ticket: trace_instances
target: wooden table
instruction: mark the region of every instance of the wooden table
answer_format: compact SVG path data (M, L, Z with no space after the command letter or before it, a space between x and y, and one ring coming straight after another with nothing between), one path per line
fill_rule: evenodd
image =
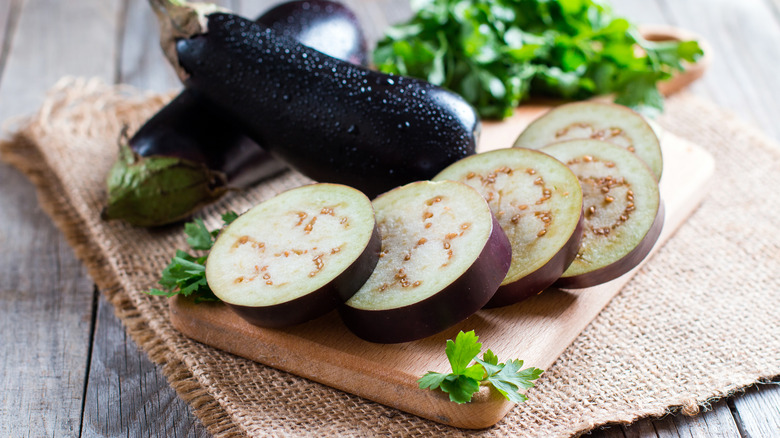
M158 366L153 365L129 338L65 240L38 206L32 185L15 169L0 163L0 352L0 436L209 436L207 431L170 387ZM98 76L109 82L132 84L138 88L165 91L180 86L159 52L155 21L145 0L0 0L0 122L32 111L39 106L45 91L63 75ZM715 46L714 61L708 74L691 89L761 128L771 138L780 142L780 44L780 0L683 0L615 0L615 9L638 23L666 23L697 31ZM676 413L660 419L639 421L627 427L617 426L593 432L595 436L610 437L743 436L747 437L778 436L780 429L780 387L770 384L712 404L712 410L691 418ZM372 44L387 23L401 20L409 14L404 2L383 0L347 2L362 19ZM245 15L255 16L276 0L234 0L221 2Z

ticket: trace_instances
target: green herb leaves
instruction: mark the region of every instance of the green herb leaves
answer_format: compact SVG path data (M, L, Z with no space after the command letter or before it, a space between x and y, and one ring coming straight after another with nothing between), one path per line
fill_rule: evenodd
M511 401L519 403L527 400L526 396L518 392L519 388L528 389L534 386L531 381L539 378L544 370L533 368L521 369L523 364L523 360L510 360L505 364L499 363L497 358L489 349L481 359L475 359L478 363L484 367L486 372L486 380L490 383L506 398Z
M186 240L188 245L194 250L209 250L212 246L214 242L214 235L205 226L201 219L197 219L193 222L186 223L184 230L186 235L188 236Z
M218 299L209 288L205 276L205 266L206 256L195 256L181 250L177 250L169 265L162 272L162 276L159 282L163 289L153 288L146 293L150 295L171 297L179 294L194 297L196 302L207 301L218 301ZM195 221L185 224L184 230L187 237L186 241L193 251L207 251L212 247L219 230L209 231L201 219L195 219ZM225 226L239 216L232 211L221 216Z
M169 264L162 272L162 276L159 283L164 289L157 289L153 288L147 293L151 295L156 295L170 297L180 294L187 296L193 296L200 301L215 301L216 298L208 287L205 276L205 264L206 256L198 257L193 256L182 250L177 250L175 255Z
M628 21L613 14L610 8L595 0L412 0L415 15L409 22L390 28L374 53L375 62L381 71L419 77L457 92L476 107L482 117L499 119L509 116L514 108L531 94L578 99L615 92L618 102L639 109L648 108L660 111L663 101L655 83L670 77L675 70L682 70L685 62L695 62L703 53L696 41L674 42L653 42L644 40Z
M474 393L479 392L480 384L486 382L491 384L507 399L514 402L523 402L527 400L526 396L518 392L521 388L526 389L535 386L530 382L539 378L543 370L535 368L521 369L524 361L518 360L511 360L506 363L499 363L496 355L489 349L484 354L482 359L477 358L483 345L478 342L478 338L473 330L468 332L459 332L455 340L447 340L445 351L453 372L447 374L430 371L417 381L422 389L428 388L434 390L438 388L449 394L450 400L459 403L465 403L470 401Z

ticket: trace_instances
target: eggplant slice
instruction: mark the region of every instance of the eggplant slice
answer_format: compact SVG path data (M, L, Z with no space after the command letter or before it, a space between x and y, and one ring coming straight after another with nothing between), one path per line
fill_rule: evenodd
M427 181L412 183L381 195L373 202L382 239L382 249L377 267L366 283L340 310L345 324L357 335L372 342L391 343L410 341L433 335L461 321L476 312L490 300L509 269L511 254L509 241L492 214L486 202L478 192L465 184L450 181L434 182Z
M656 180L660 180L663 167L662 153L657 135L651 126L641 115L626 107L618 104L588 101L565 104L551 110L533 122L523 131L515 142L514 147L538 149L552 143L575 139L590 139L606 141L624 148L634 153L648 165L655 176Z
M209 254L206 264L207 281L214 294L250 323L266 327L279 327L300 323L327 313L351 297L370 275L377 262L381 243L371 203L365 195L350 187L333 184L312 184L287 191L250 209L221 232Z
M627 150L609 143L597 140L572 140L547 146L541 150L564 162L578 176L583 192L583 205L585 216L585 224L580 249L574 261L555 285L560 287L579 288L594 286L621 276L640 263L653 247L661 232L664 216L658 186L652 173L645 163Z
M556 159L539 151L521 148L514 148L491 151L466 158L452 164L433 179L459 181L474 187L486 200L512 245L512 263L505 279L487 307L494 307L513 304L537 294L556 281L573 261L578 251L582 232L582 192L577 178L568 167Z

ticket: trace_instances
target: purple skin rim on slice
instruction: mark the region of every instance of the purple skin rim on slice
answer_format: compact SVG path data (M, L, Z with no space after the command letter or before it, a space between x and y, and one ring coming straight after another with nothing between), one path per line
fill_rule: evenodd
M582 210L578 222L572 234L566 243L546 264L529 274L512 283L501 286L491 300L486 304L484 308L494 308L514 304L529 298L544 291L549 286L556 282L575 259L579 249L584 225L584 214Z
M377 225L375 225L372 235L366 247L362 253L351 265L335 278L319 289L293 300L269 306L256 307L237 305L226 303L231 309L243 319L252 324L260 327L277 328L299 324L314 319L327 313L336 308L354 295L370 276L378 261L381 248L381 236Z
M632 250L622 258L608 265L590 272L575 276L569 277L562 277L552 285L559 288L577 289L595 286L615 279L628 272L638 265L650 252L660 236L663 226L665 215L665 207L662 200L661 201L655 218L650 228L640 243Z

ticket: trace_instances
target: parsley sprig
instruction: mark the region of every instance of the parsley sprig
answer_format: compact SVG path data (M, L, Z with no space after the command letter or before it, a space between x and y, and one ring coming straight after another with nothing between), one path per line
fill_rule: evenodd
M205 275L205 267L206 255L194 255L182 250L177 250L171 261L162 272L162 276L158 283L162 286L162 289L153 288L146 293L150 295L170 297L177 295L192 296L196 302L209 301L219 301L208 286ZM193 221L185 224L184 231L187 236L186 242L193 251L208 251L213 245L219 229L209 231L201 219L196 219ZM239 216L233 211L221 215L225 226L229 224Z
M473 330L468 332L460 331L454 340L447 340L445 351L452 369L452 373L442 373L430 371L417 381L421 389L428 388L432 390L439 388L448 394L451 401L461 404L471 401L473 394L479 391L481 384L490 384L506 398L511 401L521 403L526 401L527 397L518 391L522 389L529 389L535 385L531 382L539 378L543 370L533 367L522 369L523 360L510 360L505 363L499 363L496 355L489 349L483 354L482 359L477 358L482 348L482 344L478 342L478 337Z
M674 71L684 70L684 62L695 62L703 53L697 41L657 42L645 40L628 20L617 15L601 0L412 0L414 15L409 21L389 28L374 52L374 60L379 69L385 72L419 77L458 93L475 106L482 117L500 119L511 115L512 110L531 95L581 99L596 95L615 93L617 102L647 112L657 112L662 109L663 99L656 86L656 82L669 78Z

